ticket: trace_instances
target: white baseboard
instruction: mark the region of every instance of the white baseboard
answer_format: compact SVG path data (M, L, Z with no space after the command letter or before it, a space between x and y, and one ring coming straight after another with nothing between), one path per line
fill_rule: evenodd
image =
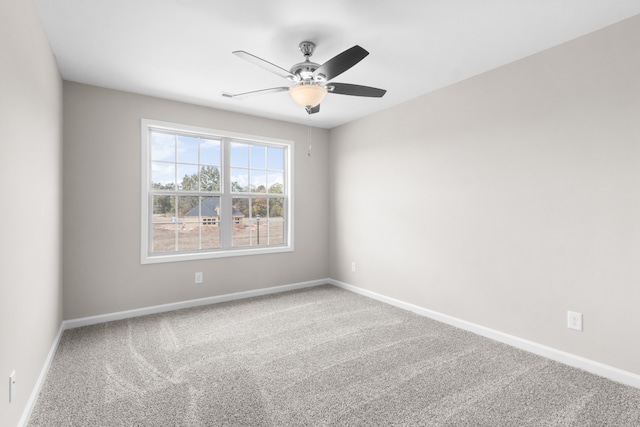
M63 332L63 326L61 323L56 336L51 346L39 375L33 388L19 422L18 421L17 427L26 427L42 387L47 376L48 371L51 365Z
M328 283L341 288L415 313L474 333L547 358L629 386L640 388L640 375L626 371L572 354L549 347L476 324L405 302L332 279L327 279Z
M246 291L216 296L159 305L106 314L68 320L62 322L64 330L69 329L112 321L177 310L181 309L213 304L249 298L299 289L316 286L329 283L328 279L317 280L297 283L266 288L250 291Z

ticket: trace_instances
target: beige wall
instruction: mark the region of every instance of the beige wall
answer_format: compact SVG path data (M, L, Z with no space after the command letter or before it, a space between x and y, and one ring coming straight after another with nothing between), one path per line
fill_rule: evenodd
M62 82L53 56L31 1L17 0L0 1L0 198L0 224L2 228L0 243L0 385L0 425L13 427L18 423L62 321L61 268L61 159L62 137ZM16 371L17 399L9 404L8 378L12 370Z
M330 155L331 201L330 277L340 281L638 374L640 370L640 352L638 308L640 297L640 35L640 16L331 131ZM584 333L566 329L567 309L584 313ZM351 273L351 260L356 262L357 272Z
M74 83L64 82L64 268L64 318L71 319L192 299L328 278L328 130L313 129L313 156L307 157L308 137L307 127ZM295 251L288 253L145 265L140 264L140 240L141 118L145 118L294 141L295 167L294 236ZM204 272L204 284L195 285L193 274L198 271Z

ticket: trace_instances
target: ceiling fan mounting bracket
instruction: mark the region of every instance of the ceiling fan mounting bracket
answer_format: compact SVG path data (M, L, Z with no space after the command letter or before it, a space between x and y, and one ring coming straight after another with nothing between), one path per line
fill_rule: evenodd
M311 56L313 55L316 46L315 43L308 41L304 41L299 44L299 46L300 50L307 59Z

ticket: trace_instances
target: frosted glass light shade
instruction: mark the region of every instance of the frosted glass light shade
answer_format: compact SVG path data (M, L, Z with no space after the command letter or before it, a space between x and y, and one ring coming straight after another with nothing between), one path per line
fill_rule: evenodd
M321 103L327 93L327 91L325 87L313 84L300 84L290 88L289 93L294 102L303 107L314 107Z

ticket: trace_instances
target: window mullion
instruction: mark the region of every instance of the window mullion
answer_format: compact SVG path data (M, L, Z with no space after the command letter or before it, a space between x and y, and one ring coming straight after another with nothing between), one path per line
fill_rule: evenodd
M174 217L175 221L173 221L174 227L174 245L175 251L179 251L179 239L178 218L178 204L179 198L177 194L173 196L174 198Z
M223 138L221 146L223 159L222 162L223 175L222 182L221 208L220 223L220 231L221 249L230 249L231 247L233 221L232 220L232 199L231 195L230 162L230 142L228 138Z
M202 207L203 199L202 195L198 195L198 247L200 250L202 249L203 229L204 222L202 214ZM198 179L199 183L198 188L200 188L200 172L198 172ZM200 166L197 167L200 168Z

